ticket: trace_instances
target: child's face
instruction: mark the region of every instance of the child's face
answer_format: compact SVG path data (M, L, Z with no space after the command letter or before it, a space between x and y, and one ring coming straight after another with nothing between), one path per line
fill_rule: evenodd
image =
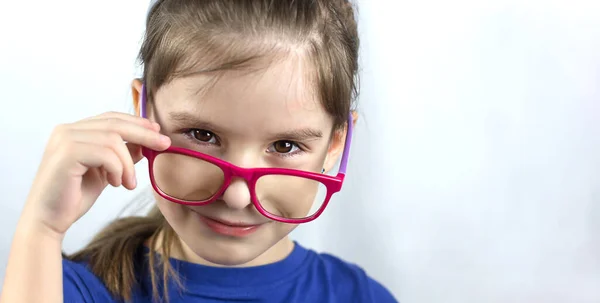
M150 118L162 126L161 132L171 137L173 145L205 153L245 168L262 167L282 167L314 172L331 169L343 148L344 134L333 135L333 120L315 96L306 76L307 71L301 60L292 58L254 72L242 71L227 71L214 83L215 77L203 75L177 79L159 89L148 113ZM202 206L186 206L170 202L155 194L158 205L167 220L182 240L184 247L208 262L225 265L258 264L270 262L269 258L282 258L277 254L290 242L286 237L296 226L272 221L261 215L252 204L248 186L243 179L235 178L222 196L213 203ZM275 192L281 189L272 188L273 193L263 193L267 196L287 197L289 202L279 198L274 208L282 216L300 214L310 209L318 188L298 183L282 195ZM200 192L213 181L208 169L205 177L202 172L192 171L191 166L172 163L154 169L164 170L160 173L186 186L186 191ZM217 232L206 221L206 217L228 222L260 226L249 234L233 236ZM305 135L301 138L289 137L293 133Z

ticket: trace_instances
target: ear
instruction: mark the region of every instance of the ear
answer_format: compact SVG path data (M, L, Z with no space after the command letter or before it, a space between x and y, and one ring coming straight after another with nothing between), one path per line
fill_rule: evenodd
M344 129L334 132L333 137L331 141L328 149L326 158L324 163L323 168L325 172L329 172L334 166L338 160L341 156L345 147L345 141L348 129L347 130L347 125ZM358 120L358 114L356 111L352 111L353 120L352 121L354 129Z
M132 92L132 96L134 109L137 116L140 116L141 99L142 89L142 83L141 79L134 79L132 82L131 86Z

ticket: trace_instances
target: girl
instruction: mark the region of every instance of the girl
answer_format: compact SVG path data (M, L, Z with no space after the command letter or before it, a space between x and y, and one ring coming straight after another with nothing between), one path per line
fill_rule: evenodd
M299 224L312 221L324 211L331 196L342 188L355 114L353 107L359 41L352 6L344 0L162 0L152 4L147 19L147 32L139 55L144 65L143 78L132 81L133 101L137 115L108 113L57 127L52 135L19 222L10 255L1 302L325 302L396 302L390 293L358 267L330 255L314 253L289 239L288 234ZM157 206L145 217L126 217L110 224L85 248L72 256L61 255L61 242L68 228L89 209L107 185L136 188L134 164L146 156ZM326 174L341 157L340 172L334 177Z

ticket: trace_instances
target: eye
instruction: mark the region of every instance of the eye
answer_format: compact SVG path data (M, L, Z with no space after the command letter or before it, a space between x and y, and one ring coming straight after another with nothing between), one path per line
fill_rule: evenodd
M276 152L282 154L288 154L296 152L299 148L297 144L291 141L285 141L281 140L283 141L278 141L273 144L269 149L270 152Z
M201 129L193 129L189 131L190 135L195 139L201 142L215 144L217 143L217 140L215 134L209 131Z

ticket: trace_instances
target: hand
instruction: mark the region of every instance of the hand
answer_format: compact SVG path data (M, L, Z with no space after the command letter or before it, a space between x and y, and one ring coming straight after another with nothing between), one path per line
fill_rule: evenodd
M144 118L122 113L111 112L77 122L56 127L49 141L27 200L22 218L26 218L27 224L32 224L63 237L70 226L88 211L108 184L117 187L122 185L126 188L133 190L136 186L136 180L134 164L142 159L141 146L160 151L167 149L171 143L169 137L159 134L160 126Z

